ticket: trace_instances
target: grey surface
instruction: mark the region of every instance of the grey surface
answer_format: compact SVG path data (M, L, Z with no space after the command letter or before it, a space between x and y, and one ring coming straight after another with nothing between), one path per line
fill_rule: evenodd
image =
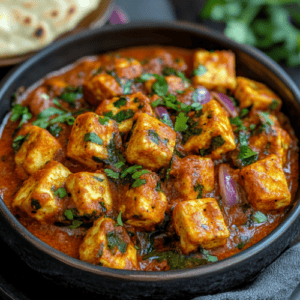
M297 290L292 296L293 291L298 285L300 281L300 245L299 243L288 249L288 250L282 255L261 274L258 277L253 283L247 285L241 289L216 295L211 295L193 298L196 300L237 300L241 299L246 300L282 300L286 299L293 300L299 299L300 295Z

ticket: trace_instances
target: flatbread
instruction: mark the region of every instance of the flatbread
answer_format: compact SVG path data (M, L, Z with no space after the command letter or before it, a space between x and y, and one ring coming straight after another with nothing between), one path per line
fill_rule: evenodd
M0 58L23 54L32 51L42 48L51 42L61 34L73 29L79 22L91 12L97 8L101 0L0 0Z

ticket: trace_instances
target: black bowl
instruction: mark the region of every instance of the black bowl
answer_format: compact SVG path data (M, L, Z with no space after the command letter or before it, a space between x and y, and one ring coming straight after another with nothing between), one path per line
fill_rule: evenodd
M54 249L38 239L24 228L0 200L0 218L1 226L0 235L9 245L29 266L48 278L65 286L116 299L154 299L172 299L185 297L185 299L201 295L215 293L231 289L254 278L280 255L289 245L299 232L300 224L300 207L298 190L295 203L287 217L280 226L260 242L236 255L213 264L189 269L164 272L151 272L120 270L102 267L89 264L70 257ZM2 120L10 108L10 95L20 86L28 87L49 73L73 62L83 56L96 54L128 47L143 45L163 45L187 48L229 49L236 53L237 73L265 83L279 95L284 101L283 111L289 116L292 124L296 131L299 126L300 112L300 92L288 75L274 62L261 52L251 47L239 44L215 32L201 26L188 24L156 22L131 24L112 27L107 27L78 34L49 46L9 74L2 82L0 88L0 119Z

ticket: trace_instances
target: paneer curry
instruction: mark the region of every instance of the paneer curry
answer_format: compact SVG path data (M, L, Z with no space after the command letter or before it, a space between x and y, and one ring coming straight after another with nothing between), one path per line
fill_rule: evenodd
M298 148L297 139L288 119L281 111L282 99L265 84L243 76L236 68L234 53L225 49L212 51L201 49L191 50L168 47L151 46L126 49L96 56L85 57L71 65L50 74L26 90L19 89L12 97L12 109L4 124L0 144L1 198L19 221L34 235L52 247L70 256L92 264L119 269L153 271L188 268L212 263L243 251L265 237L282 222L293 205L298 183Z

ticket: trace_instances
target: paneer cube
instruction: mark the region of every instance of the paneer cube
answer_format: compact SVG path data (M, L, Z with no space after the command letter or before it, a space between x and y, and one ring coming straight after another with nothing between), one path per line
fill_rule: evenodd
M126 223L134 226L143 228L148 229L152 228L153 226L162 222L164 218L164 214L167 206L167 200L165 194L158 188L160 177L155 173L151 172L140 176L140 180L145 181L145 183L137 187L131 187L126 193L124 201L120 207L120 211L123 211L122 216L126 219Z
M240 179L247 193L249 202L256 210L267 211L279 209L288 206L291 201L291 194L289 190L286 178L282 168L281 160L274 154L272 154L263 159L243 168L240 173Z
M104 72L101 73L89 78L85 81L83 85L84 97L86 101L87 101L92 105L99 105L103 100L122 95L123 93L123 89L119 82L117 81L115 77L111 75Z
M108 180L106 174L102 172L98 171L94 173L86 172L80 172L69 175L66 181L66 187L71 196L79 215L81 216L88 215L93 215L97 216L103 213L108 212L112 210L112 197Z
M287 158L287 154L290 144L290 136L286 131L281 128L273 125L267 133L264 129L261 133L252 135L249 139L249 147L254 151L258 153L260 160L271 154L276 154L281 161L283 167Z
M138 111L146 113L153 116L154 115L153 111L151 107L149 98L140 92L130 95L126 95L119 97L115 97L111 99L103 101L98 107L95 112L96 114L101 115L107 116L116 120L120 132L126 133L130 131L132 127L133 123L133 118L134 114Z
M62 212L66 204L64 200L64 193L59 193L57 189L64 189L64 186L66 179L71 173L68 169L61 164L55 161L51 161L45 165L45 167L36 172L27 179L17 193L12 203L12 207L18 211L19 210L26 212L31 217L41 222L53 223L59 219L59 213Z
M200 199L183 201L177 204L173 211L173 224L177 234L180 238L180 245L184 254L188 254L196 250L200 246L207 249L215 248L226 244L227 238L231 235L224 221L223 216L217 202L214 198L204 198Z
M218 159L222 157L226 152L234 150L236 146L232 129L230 122L227 116L226 112L217 101L211 99L211 101L203 105L202 114L199 119L199 126L201 133L197 135L193 135L185 142L184 148L188 151L192 151L203 156L211 157L213 159Z
M252 110L268 110L279 111L282 105L281 99L271 90L264 84L244 77L237 77L237 84L236 89L234 93L235 98L240 102L240 108L246 108L252 106Z
M124 227L120 226L116 226L116 222L110 218L101 217L94 222L93 226L87 232L79 249L79 259L94 264L117 269L129 269L138 270L139 268L136 251L135 247L126 231Z
M172 94L176 94L178 92L176 91L180 91L184 90L190 86L190 85L187 81L183 81L182 78L178 77L174 75L170 75L165 77L168 87L168 92ZM148 93L151 94L152 92L152 87L156 80L155 78L151 78L145 82L145 87Z
M98 169L103 161L110 159L113 154L112 144L120 144L121 140L118 128L114 120L103 118L92 112L88 112L80 115L75 119L69 139L67 149L67 156L94 170Z
M180 159L179 159L177 163L173 162L172 167L169 175L176 178L172 182L175 189L183 198L190 199L202 198L207 192L211 192L215 188L214 175L214 166L213 161L209 158L204 158L194 155L190 155Z
M221 92L226 92L227 89L234 90L236 86L235 61L235 55L230 51L217 51L212 52L205 50L200 50L195 52L194 57L194 77L192 78L193 86L202 85L209 89L213 89L217 90Z
M133 79L141 75L142 73L142 66L138 60L131 58L121 58L117 57L116 59L115 57L115 70L118 77L129 79Z
M16 151L15 158L16 168L16 172L21 178L26 179L28 174L32 174L43 167L49 161L53 160L55 155L62 147L58 141L48 131L37 126L31 125L27 125L22 127L17 136L14 140L13 144Z
M128 162L132 164L138 164L151 170L156 170L168 166L172 157L175 145L176 135L175 131L167 125L155 118L145 113L140 113L134 126L133 131L128 143L126 150L126 157Z

